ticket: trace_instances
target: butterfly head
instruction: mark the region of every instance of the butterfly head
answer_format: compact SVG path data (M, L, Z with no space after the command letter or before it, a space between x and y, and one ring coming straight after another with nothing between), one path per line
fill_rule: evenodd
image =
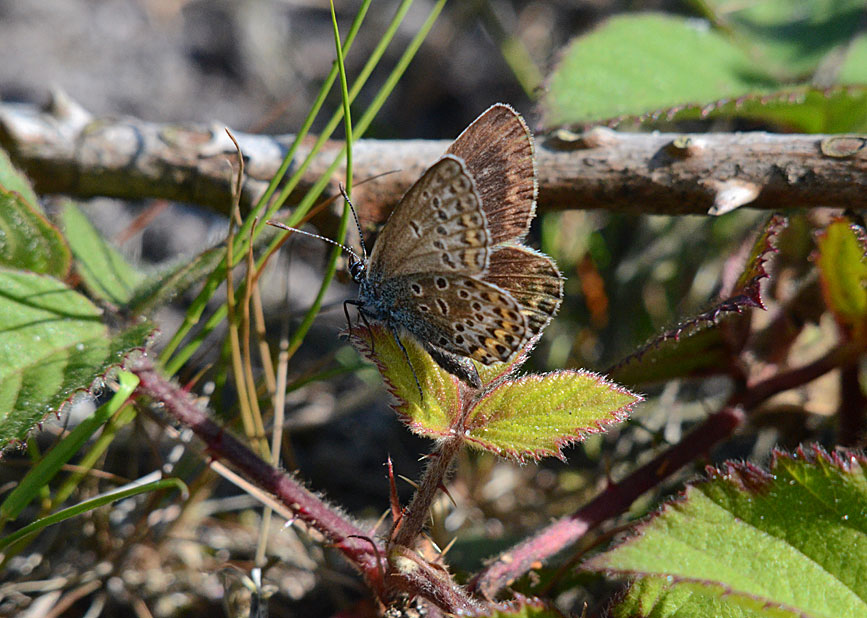
M366 260L359 258L356 254L351 254L348 263L348 270L351 277L355 282L360 284L365 279L366 267Z

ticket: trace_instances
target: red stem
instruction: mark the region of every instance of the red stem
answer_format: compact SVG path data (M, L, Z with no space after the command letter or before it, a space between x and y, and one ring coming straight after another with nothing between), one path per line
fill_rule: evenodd
M532 537L509 550L474 577L470 584L470 589L491 598L505 586L528 571L534 563L546 560L578 540L589 531L609 519L625 511L640 495L656 486L664 479L695 459L696 454L706 452L719 442L727 438L743 423L745 416L741 409L727 407L712 415L690 432L684 439L632 473L620 483L610 485L600 494L571 516L559 519Z
M840 386L841 396L837 415L838 421L838 443L845 446L856 447L864 445L867 440L867 398L862 390L859 377L860 372L858 363L853 363L842 368L840 376Z
M452 436L441 442L438 449L429 457L429 463L417 490L408 506L402 510L402 516L396 529L393 533L392 544L411 547L422 530L428 518L429 511L439 489L444 485L445 477L455 456L463 448L464 442L459 436Z
M188 393L164 377L154 366L150 359L144 357L129 362L129 369L140 378L139 392L163 404L165 410L180 422L189 427L203 440L212 455L228 462L249 480L278 498L302 521L325 536L332 543L357 567L382 598L384 590L377 550L381 556L385 550L371 539L367 531L363 530L334 508L324 502L284 471L273 467L263 460L244 444L209 418Z
M618 483L612 485L574 514L556 521L532 537L509 550L474 577L470 584L471 591L479 592L490 598L510 582L527 572L533 564L547 559L577 541L585 534L606 520L622 513L643 493L656 486L665 478L730 436L745 420L744 410L750 411L775 394L797 387L813 380L840 366L847 366L856 361L863 349L856 345L845 345L833 349L826 355L809 364L774 376L734 394L725 408L710 416L687 435L681 442L665 451Z

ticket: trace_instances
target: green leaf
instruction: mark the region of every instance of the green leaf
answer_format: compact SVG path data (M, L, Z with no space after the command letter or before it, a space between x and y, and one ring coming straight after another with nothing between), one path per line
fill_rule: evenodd
M61 219L65 234L76 260L76 269L90 292L95 296L116 306L121 306L129 301L137 285L144 279L145 275L128 263L122 255L103 238L80 209L73 202L66 202L61 213Z
M780 234L787 224L786 218L781 215L772 215L766 222L754 242L740 275L735 283L731 294L744 295L756 306L763 307L759 286L760 281L768 277L766 266L767 262L774 251L774 239Z
M362 354L377 366L389 391L397 400L393 407L401 419L414 433L434 438L448 435L461 410L459 379L441 369L413 337L403 336L401 341L406 350L407 356L399 347L392 333L384 325L373 323L370 327L362 326L353 329L353 342ZM413 371L417 377L423 394L423 401L416 383Z
M562 457L562 447L570 443L582 440L589 435L607 430L609 426L625 420L632 406L643 399L591 372L579 371L562 371L543 375L529 375L502 383L486 394L471 410L465 425L465 435L470 445L522 461L550 456Z
M125 310L130 315L146 314L168 302L176 295L211 273L219 264L225 254L225 248L221 243L195 256L182 256L150 273L142 272L127 262L123 256L106 241L74 203L68 201L62 213L63 226L76 260L76 267L89 291L95 296ZM270 238L272 234L264 234L264 239ZM260 238L259 244L265 241Z
M775 615L770 607L764 612L737 605L717 596L709 595L701 586L682 581L676 585L662 578L642 577L631 584L625 596L613 610L613 617L618 618L631 618L638 616L649 618L691 618L695 617L732 618L760 618Z
M39 201L29 181L24 174L13 165L8 155L4 150L0 149L0 189L9 192L18 193L25 202L38 209Z
M688 486L684 498L668 503L659 514L637 529L637 535L584 564L591 570L658 579L637 590L630 603L641 605L643 615L718 616L722 615L807 616L822 618L856 618L867 614L867 458L854 452L829 455L817 447L810 451L799 450L793 456L776 452L768 473L750 464L730 463L721 469L711 469L709 481ZM708 611L707 598L750 613ZM682 604L673 612L672 599Z
M542 103L545 126L599 122L613 117L639 115L680 104L705 102L770 90L778 86L776 81L756 68L756 63L730 41L704 23L659 15L614 17L593 32L572 41L549 80L549 87Z
M616 381L632 386L661 382L681 378L695 378L727 372L744 345L747 333L738 314L749 308L764 308L760 292L760 281L768 277L765 265L773 251L776 237L785 229L786 219L778 214L769 217L757 236L739 276L732 284L727 296L709 310L684 322L674 329L667 332L608 370L607 374Z
M60 233L31 202L27 202L20 193L0 190L0 266L47 274L62 278L68 273L71 261L69 249Z
M847 52L846 58L840 69L838 80L840 84L867 84L867 34L862 34L853 40Z
M153 328L150 324L140 323L112 338L101 320L102 312L87 299L53 278L19 271L0 269L0 415L0 443L24 439L28 431L48 413L55 411L78 390L87 388L113 365L118 364L131 349L141 346Z
M819 271L825 301L841 325L853 331L855 336L864 335L867 324L867 261L865 257L864 231L859 227L844 219L834 220L818 237L816 261Z
M606 371L609 377L618 382L632 387L668 381L674 379L704 377L725 372L732 362L733 350L729 344L723 330L726 318L718 322L711 319L704 321L698 318L667 332Z
M716 18L733 31L737 41L746 48L757 63L789 80L812 74L826 55L836 48L846 45L859 30L864 6L862 0L836 0L832 2L820 0L763 0L758 2L734 3L724 0L706 0L707 5L716 10Z
M728 118L738 117L771 123L786 130L807 133L841 133L867 130L867 86L841 86L825 89L807 87L789 88L768 94L745 95L734 100L727 98L711 102L680 105L674 108L655 112L652 117L662 117L668 120L678 120Z

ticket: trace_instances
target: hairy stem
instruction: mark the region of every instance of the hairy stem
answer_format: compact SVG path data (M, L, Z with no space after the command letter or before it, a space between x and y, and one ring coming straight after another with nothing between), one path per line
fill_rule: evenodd
M423 528L427 519L429 511L438 491L442 487L453 460L464 444L460 436L453 436L441 442L435 452L431 454L429 464L420 483L419 487L409 505L403 509L400 521L395 523L395 529L392 534L392 544L410 547Z
M490 598L512 581L529 571L533 564L550 558L577 541L586 533L610 518L622 513L643 493L655 487L664 479L694 460L698 454L706 452L719 442L729 437L744 421L745 415L739 408L727 407L712 415L686 435L682 441L665 451L618 483L610 485L601 493L571 516L559 519L532 537L508 550L474 577L470 584L471 589Z
M193 430L206 445L210 454L229 463L249 480L275 496L293 512L299 520L321 533L349 559L363 574L374 590L383 596L383 585L378 556L385 550L375 544L368 534L343 514L304 487L301 483L286 472L270 465L234 436L212 421L205 412L196 404L191 395L162 375L148 358L144 357L129 362L129 369L140 378L139 392L160 403L170 415Z

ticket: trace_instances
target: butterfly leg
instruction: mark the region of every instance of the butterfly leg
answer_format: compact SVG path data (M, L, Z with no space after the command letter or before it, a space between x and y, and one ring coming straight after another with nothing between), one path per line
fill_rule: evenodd
M406 349L399 337L396 329L392 327L389 327L397 344L408 363L412 372L420 397L421 405L424 405L424 394L414 367Z
M351 319L348 312L347 305L352 305L358 307L358 312L361 320L362 320L370 333L371 330L370 325L362 309L364 302L359 300L344 300L343 305L344 313L346 318L350 337L353 335ZM375 352L372 336L371 338L371 352Z

